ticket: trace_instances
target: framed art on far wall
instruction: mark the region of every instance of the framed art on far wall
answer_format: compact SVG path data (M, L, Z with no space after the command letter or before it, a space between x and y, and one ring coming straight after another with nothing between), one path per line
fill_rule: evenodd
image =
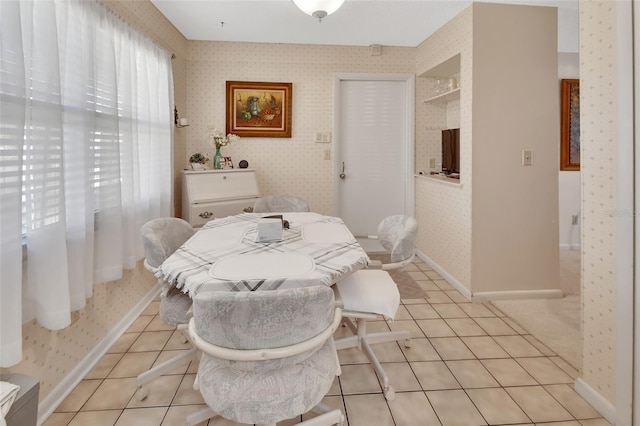
M580 170L580 104L579 79L563 79L561 82L561 116L560 159L560 170L571 171L575 171Z
M232 159L231 157L222 157L220 162L223 169L232 169L234 168L233 164Z
M226 134L232 133L242 137L272 137L291 138L292 102L292 83L226 81Z

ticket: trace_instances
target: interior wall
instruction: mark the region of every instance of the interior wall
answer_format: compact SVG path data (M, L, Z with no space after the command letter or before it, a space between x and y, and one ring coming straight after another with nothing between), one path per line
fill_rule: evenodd
M237 143L222 148L222 155L231 156L236 167L240 160L247 160L250 168L255 169L261 195L286 194L302 197L308 201L312 210L324 214L331 214L333 210L333 147L331 143L315 143L317 132L331 133L333 124L333 74L337 72L366 73L413 73L415 69L415 49L383 46L381 56L372 56L368 47L191 41L188 48L188 113L190 125L186 130L188 156L196 152L204 153L208 158L213 158L214 149L209 143L206 136L207 125L211 125L225 132L225 81L292 82L292 138L256 138L242 137Z
M561 249L571 249L576 250L580 248L581 221L580 216L581 212L580 199L580 171L559 171L559 243ZM560 93L560 79L579 79L579 53L561 52L558 55L558 93ZM578 224L572 224L572 216L578 215Z
M18 364L8 369L1 369L2 373L12 372L26 374L37 377L40 381L39 401L49 396L51 392L89 353L141 299L157 282L139 261L135 270L125 271L121 280L95 285L93 296L84 308L72 314L72 324L63 330L53 331L44 329L32 320L23 326L23 360ZM171 52L184 52L186 48L186 40L149 1L124 1L104 0L104 4L132 25L145 33ZM186 59L182 56L174 59L174 83L176 94L176 102L185 102L186 94ZM184 164L184 138L176 137L176 161Z
M472 129L471 115L473 82L472 78L473 42L472 38L473 24L473 7L469 7L451 20L417 47L416 52L416 74L420 76L437 65L460 53L461 62L459 79L460 91L460 100L454 103L459 106L457 115L448 114L444 118L440 107L423 103L424 99L429 98L429 79L422 77L417 78L416 91L416 172L428 168L427 162L417 163L424 156L440 157L438 148L430 148L434 139L439 142L439 132L442 122L451 119L447 124L457 124L460 128L460 164L461 172L460 185L420 176L416 177L415 186L415 203L416 217L420 225L415 247L444 270L461 285L469 288L471 280L471 231L472 143L471 139Z
M616 309L616 224L615 220L616 192L617 121L616 98L616 74L612 64L616 64L616 2L591 0L580 1L580 53L581 103L580 110L581 131L582 245L582 308L583 358L582 379L593 389L615 406L616 402L615 386L616 368L615 357L616 341L615 315Z
M472 293L553 290L559 289L558 200L558 158L559 112L557 85L557 13L556 8L484 3L474 3L473 56L473 111L472 278ZM523 153L526 149L533 153L532 166L523 166Z
M23 360L11 368L0 369L0 373L19 373L36 377L40 382L39 397L40 401L49 396L51 392L97 345L157 282L139 261L135 270L125 271L121 280L104 283L94 286L92 298L88 299L85 308L72 313L72 324L61 330L54 331L43 328L33 320L23 325Z

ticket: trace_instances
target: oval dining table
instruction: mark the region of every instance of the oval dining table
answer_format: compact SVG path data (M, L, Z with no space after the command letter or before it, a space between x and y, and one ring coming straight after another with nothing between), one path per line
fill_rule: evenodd
M354 272L367 266L370 260L366 253L340 218L309 212L281 213L283 221L288 221L288 229L283 229L281 241L259 242L258 233L258 223L271 214L245 213L212 220L208 222L159 266L157 274L169 286L174 286L193 297L203 291L258 291L310 286L319 284L332 285Z

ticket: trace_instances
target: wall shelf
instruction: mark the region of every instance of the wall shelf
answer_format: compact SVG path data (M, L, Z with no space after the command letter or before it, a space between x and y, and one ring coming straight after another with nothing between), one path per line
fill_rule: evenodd
M460 87L452 90L448 92L431 97L422 101L425 103L446 103L455 100L460 99Z

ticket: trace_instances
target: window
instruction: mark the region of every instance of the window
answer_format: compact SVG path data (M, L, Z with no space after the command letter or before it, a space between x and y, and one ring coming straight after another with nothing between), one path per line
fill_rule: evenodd
M121 278L123 269L132 268L143 255L139 234L141 224L153 218L169 215L171 202L172 98L172 78L170 54L115 16L97 1L64 0L0 1L0 110L0 262L0 367L8 367L21 359L20 308L23 290L33 303L37 321L46 328L58 329L70 324L70 311L81 309L92 292L92 284ZM22 237L27 243L28 275L22 278Z

